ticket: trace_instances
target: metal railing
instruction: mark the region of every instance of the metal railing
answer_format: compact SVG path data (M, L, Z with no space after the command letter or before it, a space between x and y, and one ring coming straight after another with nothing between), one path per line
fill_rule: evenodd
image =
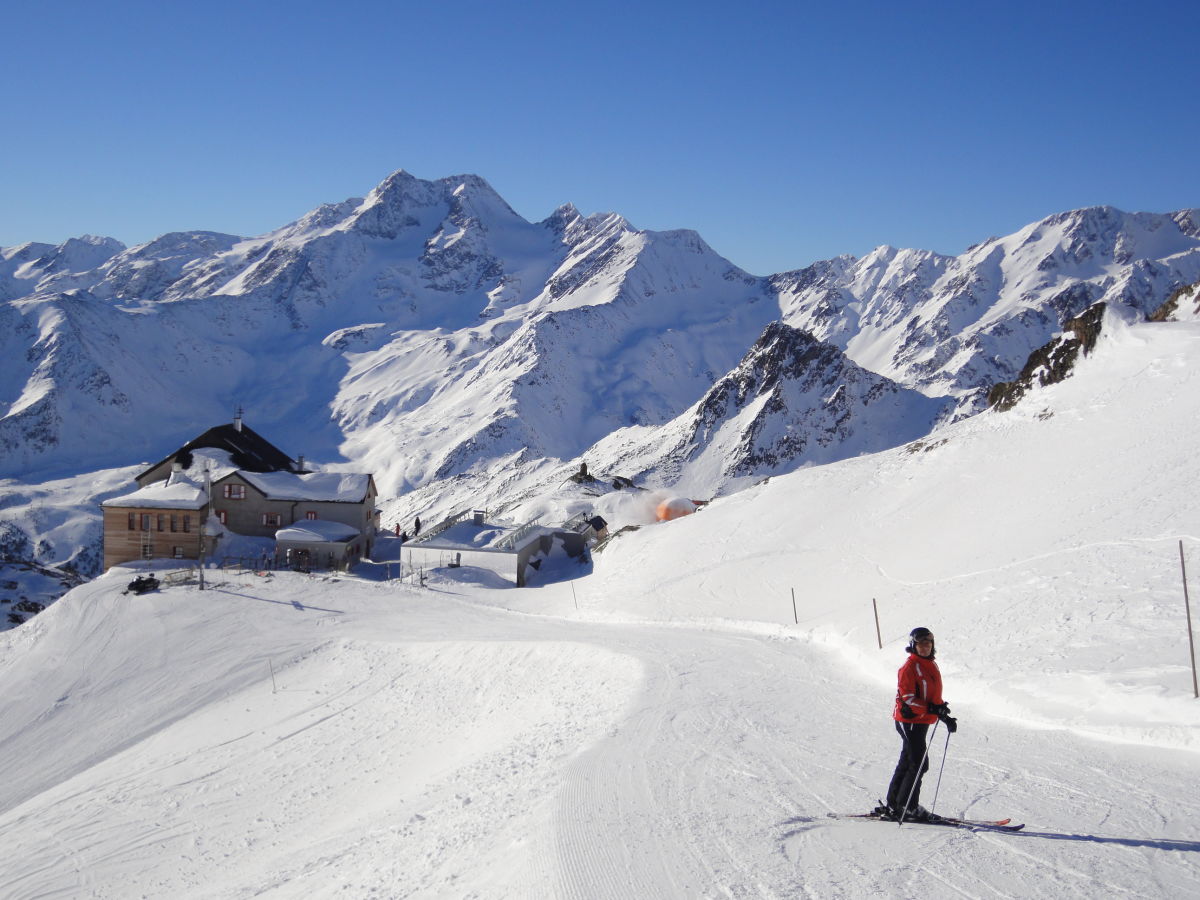
M521 540L539 527L538 523L541 517L540 515L534 519L517 528L514 532L497 541L496 545L497 549L508 551L512 551Z

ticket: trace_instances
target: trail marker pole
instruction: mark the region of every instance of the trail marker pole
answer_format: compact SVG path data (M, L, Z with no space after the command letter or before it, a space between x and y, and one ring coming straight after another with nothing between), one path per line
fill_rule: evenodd
M873 597L872 600L877 636L878 649L882 650L882 641L878 610L876 598Z
M573 582L571 587L576 609L578 612L579 606L578 601L575 589Z
M1182 539L1179 544L1180 559L1186 610L1189 644L1193 679L1194 697L1200 698L1200 683L1197 678L1197 673L1194 638L1190 608L1190 601L1188 593L1186 570Z
M795 624L798 624L798 613L795 595L795 587L791 588L791 592L793 607Z
M268 659L268 662L271 674L273 689L273 694L277 693L277 689L274 670L273 669L273 665L270 659Z

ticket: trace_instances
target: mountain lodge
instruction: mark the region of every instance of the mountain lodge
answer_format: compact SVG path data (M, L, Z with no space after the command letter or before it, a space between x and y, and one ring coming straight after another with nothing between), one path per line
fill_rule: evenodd
M303 456L297 462L244 424L240 411L231 424L213 427L135 477L138 488L129 494L103 501L104 537L104 569L133 560L158 558L197 559L216 555L223 533L275 539L279 531L304 522L321 535L337 532L336 539L319 543L333 562L348 562L370 555L378 527L377 491L371 474L307 471ZM337 528L324 527L319 523L337 523Z

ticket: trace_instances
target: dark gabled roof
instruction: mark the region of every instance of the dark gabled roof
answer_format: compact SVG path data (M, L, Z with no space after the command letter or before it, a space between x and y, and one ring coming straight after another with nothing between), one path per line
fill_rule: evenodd
M240 469L255 472L293 471L297 466L292 459L243 423L239 429L232 423L211 428L162 460L147 469L142 475L172 460L179 461L186 470L192 463L192 451L204 448L219 449L229 452L232 463Z

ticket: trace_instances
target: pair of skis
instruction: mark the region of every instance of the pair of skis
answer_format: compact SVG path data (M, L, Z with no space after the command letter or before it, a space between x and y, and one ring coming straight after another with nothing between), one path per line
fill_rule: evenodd
M1025 827L1023 823L1019 824L1012 824L1012 820L1008 818L997 820L978 820L932 815L928 820L907 820L902 824L947 826L975 830L987 830L1011 832L1019 831ZM831 813L826 814L831 818L842 819L866 819L895 824L894 820L884 819L872 813L858 814Z

